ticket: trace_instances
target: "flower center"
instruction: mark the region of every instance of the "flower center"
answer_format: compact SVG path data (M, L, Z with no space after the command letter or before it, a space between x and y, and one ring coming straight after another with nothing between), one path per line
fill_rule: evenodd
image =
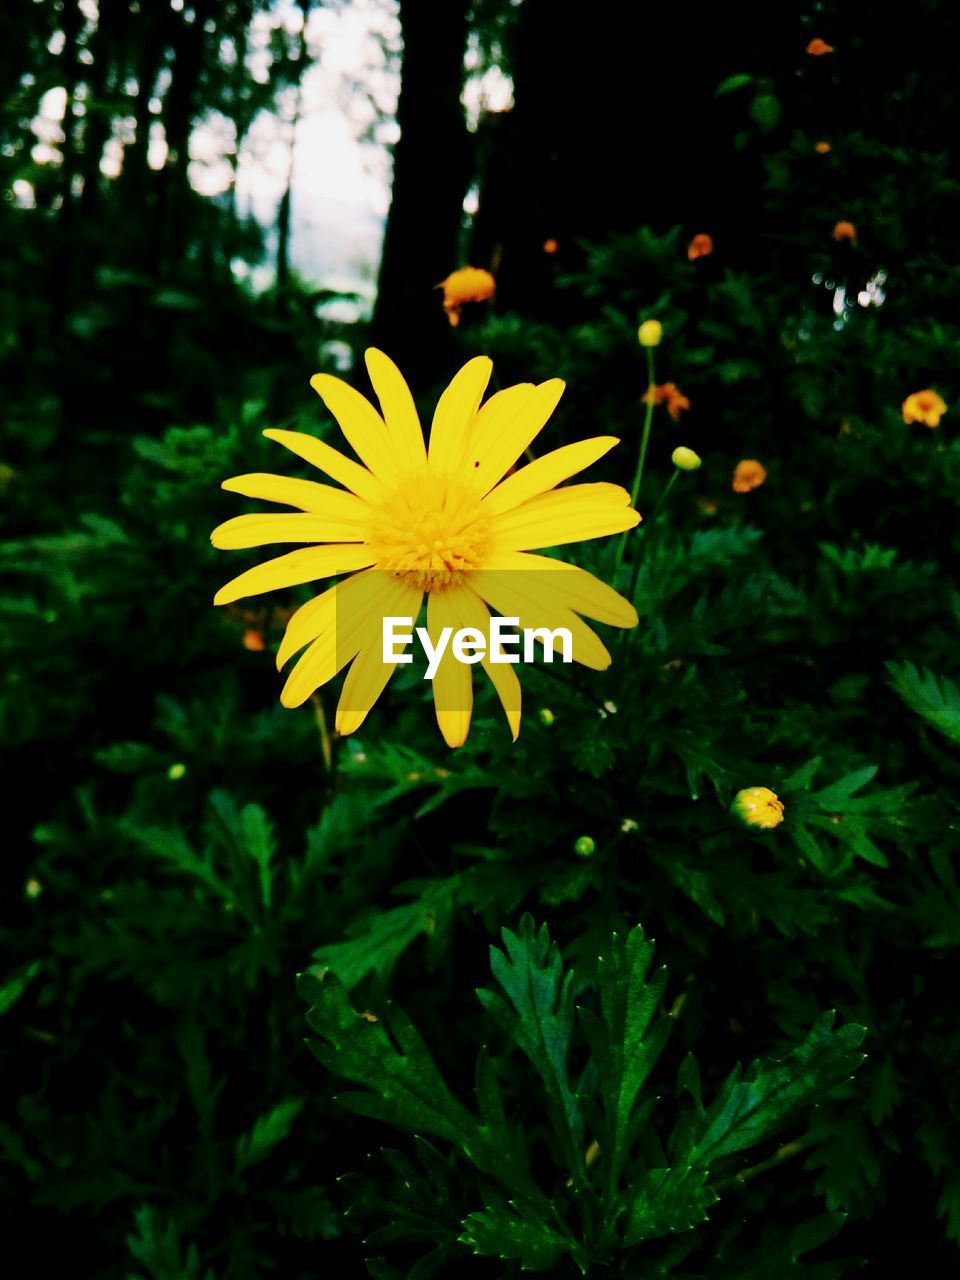
M421 590L430 591L457 585L465 573L480 566L488 545L489 518L482 512L478 495L457 479L433 477L424 471L406 478L396 489L391 490L374 509L365 541L376 555L376 567L401 574Z

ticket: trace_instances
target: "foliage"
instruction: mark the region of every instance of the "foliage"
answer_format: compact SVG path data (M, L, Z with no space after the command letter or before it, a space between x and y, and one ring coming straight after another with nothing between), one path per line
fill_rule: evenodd
M957 16L927 0L903 14L859 6L756 6L749 38L715 5L696 23L677 5L624 10L616 39L571 3L485 0L463 18L478 69L513 60L515 108L485 115L455 166L432 143L430 106L419 119L432 188L394 193L399 203L449 205L468 260L496 266L498 298L447 332L423 243L400 244L441 332L427 344L407 324L376 336L387 349L417 348L408 369L424 421L457 361L485 350L501 384L562 375L569 385L542 447L609 432L622 440L588 477L632 483L648 372L636 325L661 319L655 378L676 382L692 403L676 424L658 407L639 502L645 522L624 544L577 546L576 561L636 600L640 626L612 637L609 672L539 666L524 672L524 725L515 746L489 693L479 696L470 739L454 754L438 738L426 685L404 671L354 739L332 733L333 688L294 713L280 709L273 659L288 615L310 588L214 611L209 601L228 573L207 532L236 509L217 487L226 475L291 466L259 432L282 424L326 435L331 423L305 387L334 339L357 387L368 329L317 317L332 295L296 278L257 295L235 273L277 259L280 239L245 221L230 197L201 198L186 175L190 129L216 110L244 137L261 108L290 106L311 51L263 5L65 4L10 5L0 142L0 224L13 251L0 260L0 359L5 389L1 474L0 729L5 755L0 1177L6 1233L38 1274L80 1273L102 1280L514 1277L534 1267L561 1280L581 1274L829 1280L864 1260L863 1275L952 1273L960 1244L960 1045L953 966L960 940L960 675L957 668L958 300L955 218L960 188L950 157ZM734 794L759 785L777 792L785 818L774 830L746 830L729 815ZM47 91L68 93L59 164L45 159L32 123ZM901 401L929 385L949 404L938 429L903 424ZM181 146L159 170L144 164L144 129L154 117ZM759 459L768 479L750 494L731 490L734 464ZM122 171L113 178L98 162L135 116ZM263 78L231 55L261 25ZM675 445L695 447L704 466L671 481ZM304 1048L297 972L308 1000L317 1063ZM373 93L351 103L365 129L384 109ZM690 262L689 237L709 232L714 253ZM837 52L813 61L802 50L819 33ZM469 180L481 191L476 217L461 214ZM565 186L540 183L541 163L563 169ZM831 237L840 218L857 225L855 244ZM870 1054L850 1080L860 1025ZM691 126L686 93L711 109ZM606 57L632 60L621 84ZM691 160L704 137L713 169ZM602 39L604 60L577 68Z
M613 1274L663 1276L711 1247L702 1237L719 1201L768 1166L744 1167L742 1153L765 1145L858 1064L862 1028L833 1029L832 1013L818 1019L806 1040L783 1058L755 1062L745 1074L738 1066L720 1084L710 1105L704 1105L699 1067L691 1053L681 1059L670 1123L664 1121L662 1101L646 1084L664 1049L674 1015L661 1011L665 972L651 972L653 948L638 925L625 939L614 935L596 965L600 1008L574 1007L577 974L564 968L559 951L528 914L516 934L503 930L504 950L491 948L491 969L502 991L479 990L480 1002L539 1078L533 1088L511 1077L509 1049L499 1058L482 1049L476 1068L476 1110L468 1109L451 1092L417 1032L393 1007L385 1025L372 1013L356 1014L339 983L325 968L301 978L316 1057L331 1071L365 1088L339 1099L353 1110L419 1136L420 1169L393 1152L387 1162L404 1182L395 1215L368 1238L368 1246L405 1243L433 1246L409 1272L424 1277L457 1256L456 1243L482 1256L519 1261L522 1270L588 1274L598 1264ZM763 1275L774 1264L770 1249L728 1239L717 1275ZM590 1049L573 1076L576 1021ZM771 1168L803 1146L797 1142L781 1146L768 1160ZM542 1143L551 1165L533 1173L533 1147ZM465 1172L439 1153L428 1138L453 1149ZM358 1194L382 1222L371 1188ZM822 1274L843 1275L841 1264L831 1264ZM542 1116L532 1106L539 1096L544 1103ZM644 1246L639 1269L634 1251Z

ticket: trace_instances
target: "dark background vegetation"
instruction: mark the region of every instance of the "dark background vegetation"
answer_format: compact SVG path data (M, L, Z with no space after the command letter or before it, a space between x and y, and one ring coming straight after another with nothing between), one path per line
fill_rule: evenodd
M349 1275L404 1276L449 1226L364 1250L362 1232L394 1215L383 1142L410 1153L410 1140L335 1104L338 1081L306 1052L297 972L329 965L360 1010L402 1006L464 1097L481 1042L500 1050L512 1108L545 1150L536 1089L473 993L488 981L488 945L527 908L549 928L586 989L611 931L642 923L670 968L668 1005L680 998L668 1066L692 1048L712 1089L735 1061L785 1050L828 1008L868 1028L866 1065L792 1128L799 1152L734 1194L681 1263L641 1252L602 1261L596 1274L767 1276L735 1252L759 1228L784 1232L825 1209L849 1215L821 1265L783 1262L814 1280L861 1258L867 1275L953 1272L960 1235L957 814L960 732L956 595L960 177L955 158L960 11L945 3L575 5L564 0L399 0L404 47L394 182L375 309L369 323L332 323L289 263L289 192L269 246L230 198L200 198L186 176L191 129L213 107L244 132L312 57L301 39L277 40L267 83L253 80L243 59L253 0L6 2L0 44L0 362L3 379L0 737L4 750L4 1121L0 1127L4 1238L37 1275L170 1278ZM421 689L399 680L353 741L331 739L332 693L294 713L281 710L272 656L291 597L214 612L211 594L236 569L208 547L207 531L235 509L217 486L237 471L283 469L261 426L331 430L305 386L333 337L359 353L371 338L399 361L425 411L463 357L489 352L501 383L560 375L569 381L551 442L611 431L624 443L597 471L630 486L646 375L635 326L648 315L664 321L657 378L678 382L693 404L679 427L659 412L641 510L618 586L636 577L640 628L615 640L609 673L527 674L523 731L515 748L488 700L460 752L445 750ZM460 97L468 42L513 77L515 105L468 130ZM496 271L498 297L450 330L434 286L466 261ZM734 826L726 809L737 788L770 785L786 803L786 822L763 840ZM59 85L68 93L59 164L35 162L31 126L44 92ZM931 385L952 405L938 431L902 423L901 400ZM514 1275L519 1264L449 1247L438 1275ZM651 519L676 443L694 446L705 460ZM257 295L234 279L232 260L273 261L275 285ZM769 479L750 496L730 491L739 458L762 459ZM128 135L119 177L101 174L100 154L121 117ZM451 1159L465 1212L479 1207L484 1179ZM171 151L161 171L147 166L145 136L159 118ZM613 547L584 549L581 563L614 580ZM699 231L713 236L714 254L689 264L685 244ZM364 1169L359 1229L343 1217ZM838 218L856 224L856 244L833 241ZM814 35L835 46L823 59L803 52ZM26 209L11 194L26 179L36 200ZM470 185L480 190L475 218L461 212Z

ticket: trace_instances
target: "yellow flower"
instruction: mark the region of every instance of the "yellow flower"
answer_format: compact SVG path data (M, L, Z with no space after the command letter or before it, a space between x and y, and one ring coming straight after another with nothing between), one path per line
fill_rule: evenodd
M835 224L832 234L834 239L838 241L848 241L855 244L857 238L856 229L853 223L842 219Z
M440 285L443 290L443 306L452 327L459 324L461 307L466 303L485 301L494 295L496 287L494 278L489 271L471 267L464 267L450 274Z
M709 234L703 233L698 233L692 237L688 245L687 252L688 260L693 261L708 256L713 253L713 243L712 238Z
M701 459L697 453L688 447L682 446L675 448L671 456L672 463L679 469L685 471L693 471L697 469L701 466Z
M938 427L942 416L947 412L947 406L943 399L933 390L927 389L909 395L904 401L902 407L903 421L908 424L916 422L921 423L930 428Z
M657 319L650 319L641 323L638 330L638 337L640 345L644 347L655 347L660 344L662 337L662 325Z
M733 474L732 487L734 492L743 493L749 492L763 484L767 477L766 468L758 461L754 459L743 459L737 465Z
M438 401L427 445L411 394L399 370L381 351L369 349L365 361L383 416L358 391L335 377L318 373L311 381L357 455L359 463L309 434L271 429L264 433L325 473L342 487L257 472L223 482L226 490L296 508L296 513L240 515L215 529L211 539L218 548L246 548L276 543L312 543L247 570L216 593L216 605L333 576L349 575L292 614L277 656L278 669L304 648L280 695L284 706L296 707L350 663L339 701L335 728L344 735L359 728L400 661L387 661L384 618L417 620L426 594L426 635L435 649L444 630L490 632L490 611L519 620L519 627L569 630L572 660L599 671L610 666L610 654L581 616L615 626L634 627L638 619L633 605L584 570L531 551L627 531L640 521L623 487L603 482L556 487L603 456L618 440L605 435L558 448L507 475L551 417L565 386L559 379L509 387L481 402L493 369L488 357L474 357L459 371ZM468 733L473 701L471 666L448 646L436 666L432 687L438 725L449 746L461 745ZM519 731L521 695L516 667L478 656L498 695L515 739ZM551 635L545 643L557 650L561 637Z
M766 829L774 828L783 822L784 806L774 792L764 787L751 787L739 791L732 802L731 810L735 816L748 826Z

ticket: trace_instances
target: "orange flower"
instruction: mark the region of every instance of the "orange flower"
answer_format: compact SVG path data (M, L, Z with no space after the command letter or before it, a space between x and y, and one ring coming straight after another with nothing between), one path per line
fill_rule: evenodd
M732 487L733 491L739 493L746 493L760 486L765 482L767 475L766 469L760 462L754 459L744 459L738 463L733 474Z
M552 255L556 253L558 249L558 241L554 238L547 238L543 244L543 252L549 255Z
M817 142L816 143L814 148L817 154L824 155L829 154L831 150L831 145L827 140L822 140Z
M697 233L690 241L688 245L687 252L688 259L691 261L708 256L713 253L713 243L712 238L709 234L701 233Z
M260 652L264 650L265 646L265 640L261 631L250 628L245 631L242 639L243 647L248 650L254 652Z
M834 52L834 48L818 36L810 40L806 48L806 53L811 56L818 57Z
M842 220L835 224L832 234L834 239L839 242L843 241L856 242L856 230L855 225L848 221Z
M669 382L664 384L650 386L642 398L644 403L657 405L665 404L669 415L673 421L678 422L681 412L690 409L690 400L682 394L674 383Z
M478 302L486 300L493 296L496 286L494 278L487 270L470 267L464 267L450 274L440 285L444 294L443 306L451 326L459 325L461 305L470 302Z
M947 410L946 403L935 391L928 389L910 394L904 401L902 407L903 421L908 424L918 422L932 429L938 427L942 416Z

